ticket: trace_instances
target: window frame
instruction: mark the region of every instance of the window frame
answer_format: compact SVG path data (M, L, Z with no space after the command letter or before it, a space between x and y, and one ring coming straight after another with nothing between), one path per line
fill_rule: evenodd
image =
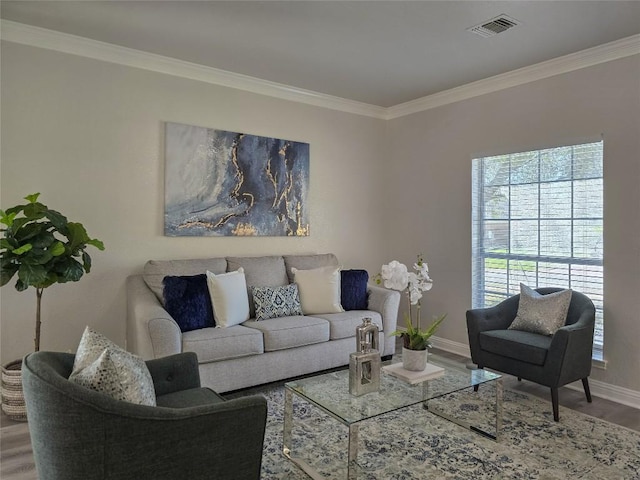
M593 300L596 307L596 331L594 335L593 356L594 360L603 360L604 332L604 195L604 140L599 138L552 147L494 155L473 156L472 164L472 308L482 308L494 305L514 294L519 293L519 281L514 280L515 285L510 284L515 268L511 268L511 262L535 262L535 285L528 285L533 287L550 285L544 281L539 286L540 274L540 264L569 265L565 276L568 287L572 288L572 277L579 277L578 273L572 271L572 265L581 268L595 267L600 270L600 288L598 298ZM570 237L568 241L569 255L549 255L541 254L540 228L544 221L559 220L569 223ZM568 182L571 188L570 199L570 215L561 217L544 217L541 208L543 186L558 182ZM601 232L598 242L600 246L600 256L576 256L576 242L574 242L574 228L576 220L581 222L590 221L600 222ZM577 201L575 197L576 183L584 180L595 180L600 182L600 208L601 216L581 216L576 214ZM569 178L545 179L541 176L542 153L571 148L570 173ZM537 223L535 231L537 235L536 253L511 253L513 246L511 239L514 221L527 220ZM514 186L520 187L524 185L537 185L537 213L532 217L513 217L512 212L512 190ZM599 175L583 176L576 175L576 148L588 147L599 143L600 152ZM508 209L505 218L488 217L486 213L490 205L485 197L487 187L506 187L508 191ZM532 181L513 181L513 158L517 156L525 156L529 154L537 156L536 167L536 179ZM487 251L487 222L504 222L507 226L506 252ZM488 259L506 263L505 268L506 281L504 289L497 291L487 290L486 264ZM488 160L504 161L504 157L508 157L508 175L506 183L487 183L485 173ZM496 296L494 301L487 301L487 294Z

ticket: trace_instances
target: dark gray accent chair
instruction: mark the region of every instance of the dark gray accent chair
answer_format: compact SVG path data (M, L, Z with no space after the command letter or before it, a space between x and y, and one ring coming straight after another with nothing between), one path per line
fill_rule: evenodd
M154 382L158 407L145 406L116 400L68 381L74 361L74 354L54 352L38 352L27 355L23 361L22 374L28 421L36 467L40 480L136 480L259 479L267 412L266 399L258 394L226 401L212 390L201 387L196 353L183 353L146 362Z
M490 308L468 310L466 314L468 334L472 360L480 368L488 368L550 387L554 420L559 422L558 388L575 381L582 380L587 402L592 402L588 381L591 369L593 340L595 321L595 308L591 300L585 295L574 290L572 296L565 324L552 336L507 329L515 318L518 310L520 295L515 295ZM544 295L560 291L560 288L537 288L537 292Z

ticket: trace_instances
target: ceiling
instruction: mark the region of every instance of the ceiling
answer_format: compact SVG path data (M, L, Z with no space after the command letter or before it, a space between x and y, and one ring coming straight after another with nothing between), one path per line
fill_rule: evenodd
M640 1L398 1L152 1L2 1L0 5L1 18L178 59L320 93L383 107L393 106L527 66L573 53L640 33ZM469 32L468 28L492 19L503 13L520 22L518 26L487 39Z

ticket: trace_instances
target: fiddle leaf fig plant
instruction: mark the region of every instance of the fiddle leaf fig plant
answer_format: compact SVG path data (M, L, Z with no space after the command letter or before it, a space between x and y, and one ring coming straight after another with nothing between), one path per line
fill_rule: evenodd
M41 311L41 300L44 289L56 283L75 282L91 270L91 256L84 250L91 246L104 251L103 241L89 237L82 223L69 222L65 216L38 201L39 193L34 193L24 198L28 203L10 208L5 211L0 210L0 220L3 237L0 241L0 286L6 285L17 273L16 290L23 291L31 287L35 287L37 302L36 307L35 352L40 349Z

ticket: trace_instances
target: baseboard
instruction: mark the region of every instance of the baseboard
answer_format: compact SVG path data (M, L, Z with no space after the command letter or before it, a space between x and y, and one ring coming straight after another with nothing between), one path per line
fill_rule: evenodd
M609 384L596 380L590 378L589 381L590 390L592 395L622 404L633 408L640 409L640 392ZM583 391L582 381L577 381L565 386L574 390Z
M617 386L589 378L589 384L592 395L601 398L625 405L633 408L640 409L640 392L622 387ZM446 351L465 357L470 357L469 345L434 336L430 339L434 347ZM566 386L575 390L583 391L582 383L579 381Z
M470 350L468 345L462 343L456 342L436 336L432 336L429 341L432 343L433 347L465 357L470 358Z

